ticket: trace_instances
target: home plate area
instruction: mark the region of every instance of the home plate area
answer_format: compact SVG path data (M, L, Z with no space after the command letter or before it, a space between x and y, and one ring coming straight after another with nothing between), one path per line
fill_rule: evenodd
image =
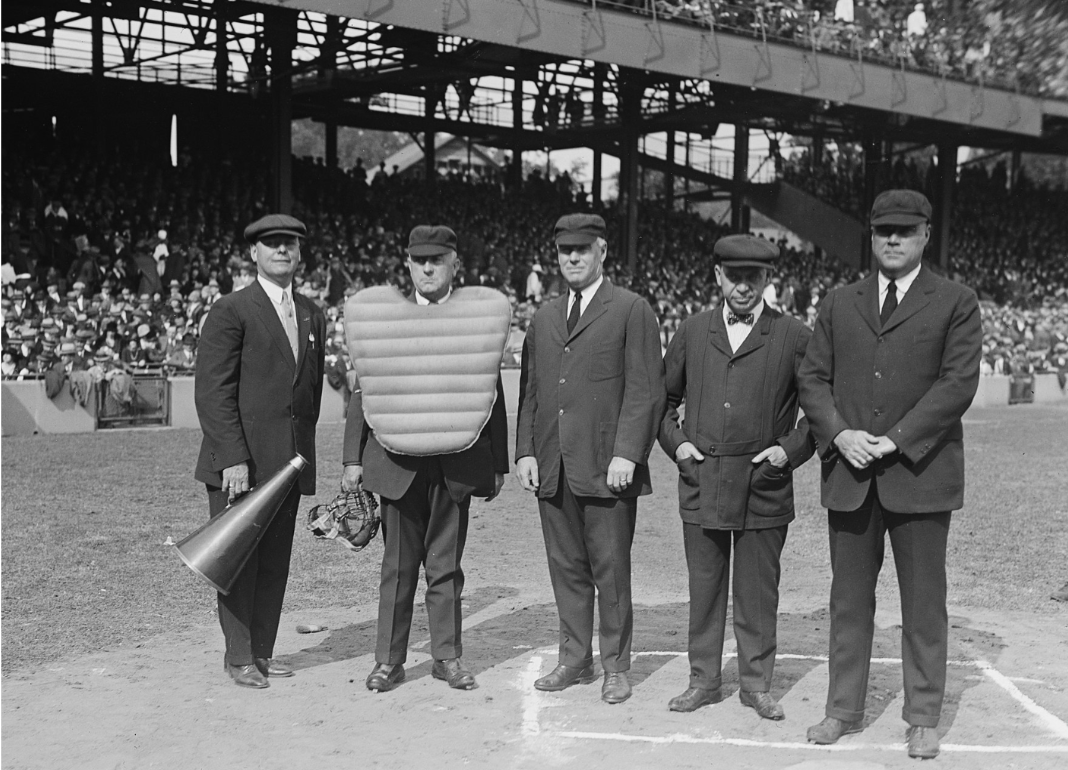
M635 744L634 749L671 744L721 745L821 752L904 752L899 627L876 628L864 730L827 747L806 743L805 729L823 718L828 679L827 650L828 612L779 614L779 653L772 692L786 710L782 723L763 720L739 702L737 668L730 638L724 653L723 701L691 713L671 713L666 702L687 688L689 668L685 650L687 607L682 603L636 607L631 679L635 693L624 706L602 705L598 683L549 694L535 690L532 684L556 665L556 612L551 603L519 606L476 592L465 600L468 619L464 633L465 660L477 676L480 691L519 695L521 739L527 751L552 763L597 742L609 745ZM977 764L983 755L1035 754L1068 763L1068 728L1064 713L1054 713L1044 695L1054 688L1036 678L1008 678L995 667L1004 644L997 636L969 626L964 618L952 618L946 700L939 729L943 753L975 754ZM417 611L413 631L413 649L408 662L408 683L387 697L404 698L403 691L430 671L425 621ZM370 642L374 623L341 629L354 647ZM288 659L313 665L314 650L306 650ZM499 698L500 708L510 708L511 697Z

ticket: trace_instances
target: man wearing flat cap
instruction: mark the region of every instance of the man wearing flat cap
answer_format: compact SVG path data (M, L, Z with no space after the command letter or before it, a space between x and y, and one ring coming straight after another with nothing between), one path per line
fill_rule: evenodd
M298 453L309 461L228 595L218 594L218 613L226 644L224 667L237 685L254 688L269 687L269 678L291 676L292 670L272 658L288 575L294 526L300 496L315 494L315 431L320 409L324 368L325 316L311 300L292 290L292 281L300 263L300 239L307 235L305 224L290 216L272 213L250 224L244 232L259 278L245 290L225 296L214 305L205 320L197 354L195 401L204 436L194 477L207 485L210 516L220 514L228 503L265 480Z
M496 395L488 420L473 445L459 452L427 455L404 455L385 450L365 418L362 394L357 381L349 403L344 440L342 490L355 491L362 487L381 496L384 546L374 667L364 685L377 693L391 690L404 680L414 601L421 567L425 568L426 600L433 662L431 674L455 689L468 690L476 687L475 675L462 664L462 593L464 578L461 562L467 535L471 496L493 499L500 492L508 467L506 415L501 377L497 374ZM448 302L458 266L457 236L449 227L420 225L410 232L407 264L415 290L408 299L421 306Z
M568 286L568 293L540 307L529 325L523 349L516 454L516 475L524 489L536 493L560 625L558 666L534 683L538 690L555 691L594 680L593 629L595 595L599 611L600 654L604 674L601 699L610 704L624 702L632 692L628 679L633 623L630 558L638 496L651 494L648 460L665 407L664 371L657 320L646 300L613 284L602 274L607 252L604 219L594 214L570 214L557 220L555 242L562 275Z
M874 629L875 591L888 533L894 555L902 607L903 719L907 723L908 755L927 759L939 754L938 725L944 696L947 660L946 551L951 512L962 507L964 488L963 416L978 387L982 338L981 317L974 291L937 275L921 263L930 234L931 205L924 195L910 190L890 190L878 195L871 210L872 250L878 270L857 283L832 291L823 301L801 371L801 404L817 442L822 465L822 501L828 511L832 580L830 604L830 683L824 720L808 730L808 741L826 745L862 728Z
M768 306L762 297L780 253L774 243L749 235L730 235L719 240L714 247L714 272L724 298L719 306L684 320L670 344L665 357L668 407L660 427L659 444L679 466L679 503L690 588L689 643L690 678L688 688L668 703L672 711L690 712L721 699L722 663L732 545L734 550L733 612L741 701L766 719L782 720L785 713L770 693L777 647L777 616L780 557L794 512L792 473L811 457L815 448L805 420L798 424L797 374L811 334L803 323ZM685 403L685 421L680 420L679 406Z

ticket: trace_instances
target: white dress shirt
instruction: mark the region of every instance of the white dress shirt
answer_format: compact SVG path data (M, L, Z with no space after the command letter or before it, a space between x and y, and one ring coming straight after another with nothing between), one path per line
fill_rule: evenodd
M416 304L424 306L434 304L441 304L447 301L451 296L452 290L451 287L444 297L436 302L432 303L429 299L424 296L416 289L415 293Z
M724 301L723 310L723 319L727 329L728 337L733 353L737 351L755 326L762 314L765 304L762 300L751 312L753 316L753 324L749 325L742 322L738 322L734 324L727 324L728 314L733 313L728 304Z
M920 271L921 265L918 264L911 272L895 280L896 288L897 300L899 305ZM888 286L892 280L880 271L878 274L879 296L879 308L881 313L888 291Z
M284 330L287 324L285 306L283 303L283 296L288 294L289 304L293 307L294 317L294 321L296 320L295 307L293 300L292 283L284 289L271 281L260 276L257 276L257 280L264 289L270 299Z
M585 312L604 279L603 272L593 283L581 290L580 316ZM567 310L565 317L569 316L574 303L575 293L574 289L569 289L569 296Z

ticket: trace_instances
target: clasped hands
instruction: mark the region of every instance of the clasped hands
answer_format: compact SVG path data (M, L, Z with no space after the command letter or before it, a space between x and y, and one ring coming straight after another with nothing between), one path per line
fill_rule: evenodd
M636 464L632 461L615 455L611 460L607 470L607 485L612 492L619 493L625 491L633 482ZM536 492L540 484L540 477L536 459L532 456L525 456L517 459L515 474L522 488L527 491Z
M897 451L897 445L886 436L875 436L866 431L848 429L841 431L832 441L844 458L853 466L858 469L865 469L875 460Z

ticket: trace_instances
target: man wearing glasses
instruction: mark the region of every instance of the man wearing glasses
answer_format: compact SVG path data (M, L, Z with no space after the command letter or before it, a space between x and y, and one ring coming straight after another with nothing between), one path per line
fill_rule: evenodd
M897 570L902 612L903 718L907 724L908 754L915 758L932 758L939 753L938 724L944 697L947 659L946 548L951 512L962 508L964 487L963 417L978 387L982 332L978 303L974 291L935 274L920 261L930 236L931 205L923 194L908 190L889 190L879 195L871 208L872 248L878 270L864 280L831 292L822 305L800 374L800 399L822 458L822 503L828 508L831 567L830 683L824 720L807 731L810 743L833 744L843 735L862 729L874 628L875 589L884 554L884 539L888 532Z

